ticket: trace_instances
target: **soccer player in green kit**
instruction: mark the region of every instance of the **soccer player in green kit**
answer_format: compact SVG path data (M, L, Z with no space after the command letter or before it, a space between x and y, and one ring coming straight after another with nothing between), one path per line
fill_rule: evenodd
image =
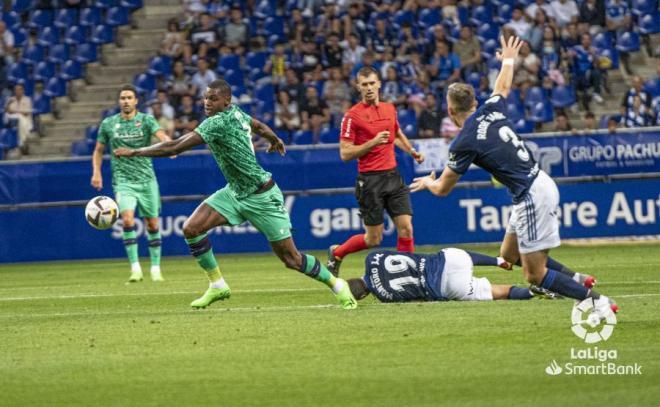
M159 227L159 218L161 206L159 189L151 159L144 157L137 157L121 160L111 155L112 182L115 195L123 221L123 240L131 268L129 282L139 282L144 278L139 261L134 217L136 207L144 218L148 238L151 263L151 281L163 281L160 267L161 255L161 237ZM103 186L101 167L104 151L108 145L111 153L120 147L138 148L150 145L154 135L162 142L170 140L153 116L137 111L137 89L131 85L123 85L119 91L118 102L121 110L118 114L105 118L101 123L92 161L93 171L91 185L99 191Z
M357 308L357 303L345 281L335 277L315 257L299 252L292 239L290 218L285 208L282 193L271 177L257 162L250 136L253 132L271 142L268 151L285 155L285 145L268 126L244 113L240 108L231 103L231 87L225 80L215 80L207 87L204 97L204 107L207 118L193 131L174 141L168 141L137 149L121 148L114 151L116 157L159 157L175 155L204 143L208 145L227 182L225 187L217 191L200 204L184 224L183 232L192 254L206 273L210 282L209 287L203 295L191 303L192 308L204 308L216 301L230 298L230 290L221 273L213 253L207 233L210 229L223 225L238 225L247 220L268 239L274 252L288 268L299 271L327 285L333 292L344 310Z

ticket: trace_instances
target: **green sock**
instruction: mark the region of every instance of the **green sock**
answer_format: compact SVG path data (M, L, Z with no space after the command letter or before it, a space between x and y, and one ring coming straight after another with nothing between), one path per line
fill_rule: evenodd
M324 265L317 259L313 256L305 254L302 254L303 258L301 268L303 273L323 283L328 287L333 288L336 283L336 279Z
M210 282L212 283L217 281L222 278L218 265L212 251L211 244L206 233L205 234L189 239L185 239L190 249L191 254L195 257L200 267L204 269Z
M151 264L153 266L160 266L161 260L161 235L159 230L153 231L148 231L149 252L150 256Z
M130 227L123 227L123 241L128 258L130 263L133 264L138 262L138 247L137 243L136 226Z

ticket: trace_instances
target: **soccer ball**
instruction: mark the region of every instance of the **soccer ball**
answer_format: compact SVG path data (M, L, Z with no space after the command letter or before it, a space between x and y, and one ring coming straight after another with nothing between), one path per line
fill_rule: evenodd
M86 206L85 213L86 219L91 226L97 229L104 230L110 228L115 222L117 220L119 211L116 203L113 199L106 196L98 196L89 201Z

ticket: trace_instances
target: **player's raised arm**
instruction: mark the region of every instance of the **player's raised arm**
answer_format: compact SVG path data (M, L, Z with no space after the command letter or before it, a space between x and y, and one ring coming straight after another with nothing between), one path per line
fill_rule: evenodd
M197 133L193 131L175 140L161 142L150 146L137 149L118 148L113 151L116 157L131 157L135 156L152 157L164 157L177 155L198 145L205 143L201 136Z
M500 36L500 42L502 47L501 51L497 53L497 59L502 62L502 67L494 85L493 95L502 95L505 99L509 94L511 89L514 71L514 66L515 60L523 43L521 39L516 36L510 36L506 41L504 36Z
M410 186L411 192L415 192L427 189L433 194L439 196L445 196L450 193L458 181L461 175L448 167L445 167L439 179L436 179L436 175L434 170L429 176L415 178L413 182Z
M277 152L283 156L286 154L286 150L284 142L280 139L270 127L262 122L256 119L252 118L251 125L252 132L257 135L266 139L270 143L270 147L266 151L270 153L273 152Z

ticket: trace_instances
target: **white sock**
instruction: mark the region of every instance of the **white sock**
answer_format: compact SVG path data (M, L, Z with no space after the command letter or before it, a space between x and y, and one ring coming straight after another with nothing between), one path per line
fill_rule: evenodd
M572 278L575 282L580 283L582 283L582 278L583 278L582 274L576 272Z
M214 282L209 285L211 288L222 289L227 287L227 285L223 277L218 280Z
M131 264L131 272L134 273L142 273L142 270L139 262L136 262Z
M342 279L337 278L335 283L333 287L332 288L333 293L337 294L343 289L344 285L344 280Z
M160 274L161 272L160 266L158 265L152 265L150 270L151 274Z

